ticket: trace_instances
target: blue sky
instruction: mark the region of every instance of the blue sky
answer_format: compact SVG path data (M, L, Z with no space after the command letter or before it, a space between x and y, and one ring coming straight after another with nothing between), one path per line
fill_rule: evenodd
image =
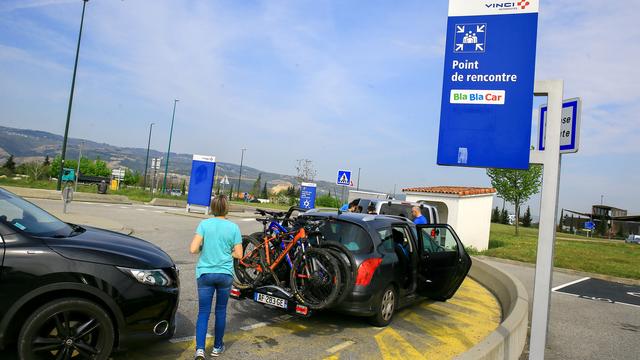
M321 179L332 180L337 169L362 167L361 186L385 191L410 186L443 185L489 186L484 170L441 167L435 165L447 10L447 1L211 1L91 0L87 7L70 135L116 145L145 147L149 122L155 122L152 148L166 150L173 99L179 98L172 151L217 155L220 161L239 162L240 148L246 147L245 164L268 171L294 173L297 158L313 159ZM638 95L640 47L640 27L634 25L640 2L628 0L603 8L602 1L542 0L539 27L537 79L565 79L565 98L583 97L583 118L580 153L563 156L560 207L586 210L604 194L606 203L640 213L640 129ZM2 0L0 8L0 125L39 129L62 134L81 9L81 0Z

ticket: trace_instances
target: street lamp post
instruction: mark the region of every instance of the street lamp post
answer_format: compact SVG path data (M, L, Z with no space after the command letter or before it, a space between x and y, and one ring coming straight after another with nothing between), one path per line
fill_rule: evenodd
M151 123L150 126L148 140L148 144L147 148L145 166L143 184L143 191L146 190L146 184L147 176L148 164L150 147L150 143L152 132L152 130L154 123Z
M60 191L61 187L62 178L64 171L64 164L66 155L66 151L70 121L74 92L79 53L82 33L85 10L86 4L89 0L83 0L83 7L82 11L80 28L79 33L75 58L69 101L64 135L62 148L61 157L60 171L58 175L57 186L57 190Z
M359 190L360 181L360 177L361 169L359 166L358 171L357 186L357 190Z
M167 158L165 162L165 172L163 181L162 192L165 193L166 191L166 186L167 176L171 146L172 134L174 124L176 105L179 100L178 99L174 99L173 113L172 118L170 132L169 142L167 154Z
M79 154L76 172L76 176L75 187L74 192L77 192L77 188L79 179L79 174L80 164L82 156L82 150L84 143L84 141L81 141L79 149Z
M240 190L241 178L242 174L243 162L244 153L247 149L246 148L242 148L241 161L239 173L239 177L237 191L239 195Z

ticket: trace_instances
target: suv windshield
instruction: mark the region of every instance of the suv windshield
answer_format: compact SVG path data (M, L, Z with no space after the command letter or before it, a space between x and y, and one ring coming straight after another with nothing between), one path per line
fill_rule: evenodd
M38 237L66 237L71 235L75 231L72 227L32 204L0 188L0 223L6 224L13 229Z

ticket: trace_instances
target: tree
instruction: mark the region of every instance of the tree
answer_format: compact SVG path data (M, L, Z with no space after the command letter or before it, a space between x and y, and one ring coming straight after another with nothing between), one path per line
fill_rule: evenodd
M500 223L500 211L497 205L492 211L491 220L492 223Z
M487 169L487 174L491 180L492 185L501 197L515 206L516 224L515 232L517 236L519 233L518 219L520 218L520 205L528 200L530 197L538 192L541 184L542 167L539 165L531 165L528 170L500 169Z
M141 174L137 171L133 172L129 169L125 169L125 175L123 181L124 185L133 185L137 184L140 180Z
M229 199L230 199L234 198L232 197L233 195L233 189L234 189L233 185L231 185L229 191Z
M608 226L607 221L604 215L600 217L600 218L596 225L595 232L601 236L606 236L608 230Z
M107 166L106 162L103 161L98 158L97 158L94 163L95 167L94 173L91 175L99 176L108 177L111 175L111 171Z
M296 178L299 183L304 182L313 182L317 175L317 171L314 166L311 160L307 159L298 159L296 167L297 174Z
M317 197L315 204L319 207L340 208L341 204L342 206L340 199L333 197L330 195L324 195Z
M252 188L251 193L255 198L258 198L260 194L261 188L261 174L259 174L257 179L255 181Z
M522 223L523 227L531 227L532 218L531 215L530 208L528 205L524 215L522 219Z
M36 161L33 161L28 163L24 164L24 168L26 173L32 181L40 180L47 171L47 167L43 165L44 164Z
M48 155L45 158L44 163L43 161L43 166L50 166L51 162L50 164L50 159Z
M14 157L13 155L9 155L8 159L5 162L3 166L5 169L12 173L16 172L15 171L16 163L15 165Z
M265 180L261 194L260 193L260 198L264 199L268 199L269 195L268 194L267 183Z
M571 219L569 231L570 233L574 233L574 223L575 223L574 219L574 215L572 213L571 218Z
M508 213L506 209L504 209L501 211L500 218L500 223L503 224L509 224L509 218Z

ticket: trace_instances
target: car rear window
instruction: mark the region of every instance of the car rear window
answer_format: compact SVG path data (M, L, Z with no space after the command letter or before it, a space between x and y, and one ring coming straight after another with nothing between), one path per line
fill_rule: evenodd
M411 210L414 205L408 204L394 204L382 203L379 214L384 215L390 215L401 216L412 220ZM430 213L428 207L422 207L421 211L423 216L426 218L428 223L432 223Z
M319 228L323 241L335 241L340 243L355 254L366 254L372 252L373 244L369 235L364 229L357 225L348 222L340 221L328 221L323 224Z

